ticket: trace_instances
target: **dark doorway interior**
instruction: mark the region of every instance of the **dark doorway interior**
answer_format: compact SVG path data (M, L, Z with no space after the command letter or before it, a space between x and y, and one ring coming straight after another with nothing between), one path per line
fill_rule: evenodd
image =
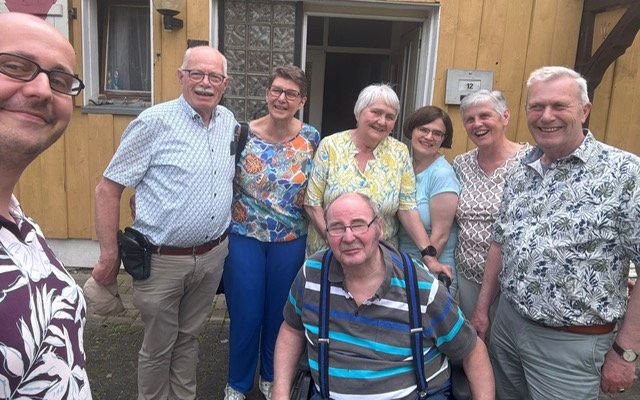
M327 53L326 58L322 123L322 131L325 136L347 129L355 127L355 119L353 109L359 93L363 88L372 83L379 82L387 82L389 78L389 67L390 63L389 56L385 55L359 54L335 53Z

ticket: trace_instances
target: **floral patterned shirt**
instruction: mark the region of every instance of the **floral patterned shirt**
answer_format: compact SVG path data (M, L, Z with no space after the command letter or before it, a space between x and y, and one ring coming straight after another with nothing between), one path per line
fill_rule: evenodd
M10 213L18 225L0 216L0 399L53 399L86 400L92 398L85 366L85 355L83 345L83 332L85 321L86 305L81 289L68 274L49 248L38 225L25 217L16 200L11 198Z
M264 242L278 242L294 240L307 233L307 224L304 212L304 200L308 177L311 170L313 156L320 140L320 133L313 127L305 123L299 133L290 141L280 144L265 142L250 131L234 181L234 199L232 207L232 215L231 232L237 234L254 238Z
M640 264L640 157L598 142L588 131L583 143L570 155L543 167L539 160L543 152L535 147L507 177L499 216L493 230L493 240L502 244L503 267L500 276L501 289L503 294L523 316L550 326L585 325L596 325L613 322L623 317L626 307L627 293L626 286L630 263Z
M508 159L489 176L484 172L477 161L478 149L474 149L455 158L452 165L461 186L461 190L458 207L456 211L456 221L458 225L458 244L455 250L455 260L458 273L467 279L481 284L483 278L485 261L491 240L491 228L498 213L506 174L532 147L526 143L513 157Z
M349 192L360 192L367 195L378 204L383 218L383 239L391 242L397 248L398 221L396 215L398 210L410 210L416 208L416 193L415 178L410 156L406 145L391 137L384 138L373 151L374 159L368 161L364 172L359 170L355 157L358 151L351 139L350 130L328 136L321 141L314 159L314 165L309 182L305 204L311 206L324 207L341 194ZM326 248L326 244L317 233L314 227L310 225L307 243L307 254L312 254L321 249Z

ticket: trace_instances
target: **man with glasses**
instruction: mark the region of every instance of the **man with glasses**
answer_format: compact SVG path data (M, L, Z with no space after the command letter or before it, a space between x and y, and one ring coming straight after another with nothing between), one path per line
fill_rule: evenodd
M196 367L198 359L198 336L205 321L222 274L224 260L227 254L227 229L229 225L235 160L234 134L237 124L232 112L218 104L228 84L226 58L218 51L206 45L187 49L177 75L183 92L179 98L147 109L129 125L116 152L96 189L96 229L101 252L92 276L99 285L114 287L120 263L116 236L120 217L120 199L125 186L136 188L136 206L133 226L151 242L151 270L148 279L133 281L133 302L140 312L144 327L144 338L138 359L138 399L196 399Z
M328 265L329 301L329 315L328 386L332 399L374 398L379 399L418 399L415 374L411 354L409 317L403 267L398 252L380 240L382 233L382 224L377 207L365 194L347 193L336 198L324 211L328 242L333 255ZM445 288L422 264L415 261L420 300L423 348L425 352L424 376L428 377L428 398L441 399L450 398L450 371L448 367L448 358L463 360L474 399L492 399L494 390L492 373L486 349ZM307 259L292 285L275 351L275 379L273 399L288 399L299 358L306 345L310 369L315 384L319 385L319 351L318 320L322 265L326 252L322 251Z
M83 329L85 322L85 301L81 290L52 253L36 223L26 217L12 192L22 173L29 164L60 137L70 120L73 109L73 96L78 95L84 86L74 74L75 53L69 42L52 26L37 17L18 13L0 13L2 32L0 36L0 398L39 398L92 399L85 367L85 355L83 347Z

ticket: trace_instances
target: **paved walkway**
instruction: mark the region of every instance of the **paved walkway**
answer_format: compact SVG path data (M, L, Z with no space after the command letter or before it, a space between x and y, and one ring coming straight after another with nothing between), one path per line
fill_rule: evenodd
M84 345L87 356L87 367L94 400L135 400L137 393L136 369L137 365L137 353L141 345L143 330L138 311L132 306L132 297L131 278L123 272L118 276L119 292L125 306L125 311L117 316L103 317L89 314L85 331ZM226 383L228 351L228 317L224 296L218 295L215 299L207 322L200 337L199 363L197 376L198 388L198 399L216 400L224 398L223 391ZM624 400L640 400L640 384L636 383L629 391L612 396L602 395L601 399ZM70 272L78 284L83 285L90 275L90 269L82 268L68 268ZM264 398L257 389L247 395L247 400L263 400Z

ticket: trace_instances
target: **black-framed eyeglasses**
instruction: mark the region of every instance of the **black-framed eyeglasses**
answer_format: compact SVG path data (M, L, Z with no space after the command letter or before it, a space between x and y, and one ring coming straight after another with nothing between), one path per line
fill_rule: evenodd
M275 86L271 86L268 90L269 95L275 98L281 97L279 96L283 93L284 93L286 99L291 101L295 100L299 97L301 97L301 93L298 91L291 89L286 89Z
M446 135L446 133L436 129L431 129L427 127L421 126L416 128L418 132L421 136L427 136L430 132L435 138L440 139L444 138Z
M224 82L227 77L223 75L213 72L206 73L200 70L182 69L182 71L187 73L190 79L195 82L201 82L206 75L208 78L210 83L215 84L213 85L218 85Z
M27 58L9 53L0 53L0 73L15 79L25 82L29 82L35 79L41 73L45 73L48 78L50 87L53 91L72 96L77 96L85 86L83 82L75 75L63 71L55 70L45 70L37 63Z
M349 225L333 225L328 227L327 231L329 235L335 237L339 237L345 234L348 227L354 234L362 234L368 231L371 225L376 221L378 217L376 216L368 223L361 221L357 221Z

